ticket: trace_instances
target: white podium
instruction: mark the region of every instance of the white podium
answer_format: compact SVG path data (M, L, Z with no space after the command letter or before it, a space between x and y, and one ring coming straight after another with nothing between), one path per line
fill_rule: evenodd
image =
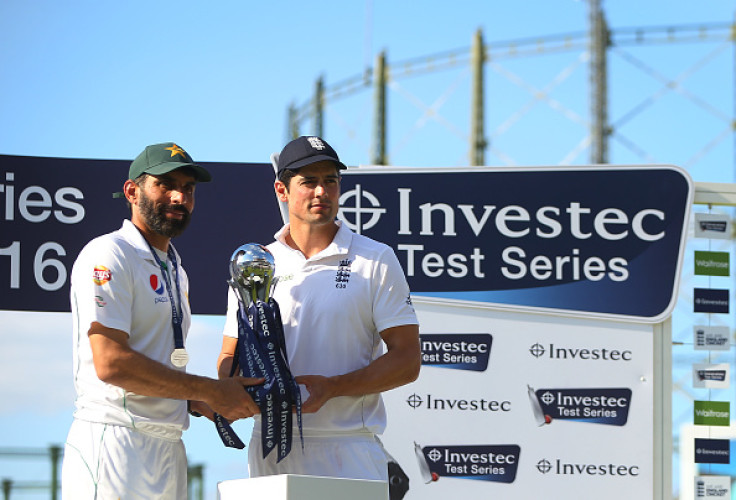
M388 500L388 483L383 481L347 479L299 475L286 474L224 481L218 483L218 500L251 500L255 498L266 498L273 500Z

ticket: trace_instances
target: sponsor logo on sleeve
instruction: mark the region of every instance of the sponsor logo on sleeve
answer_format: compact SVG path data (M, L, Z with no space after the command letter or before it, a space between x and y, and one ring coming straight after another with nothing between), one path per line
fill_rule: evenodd
M111 272L107 267L100 265L96 265L93 270L93 282L97 285L101 286L111 281L112 275L111 277Z

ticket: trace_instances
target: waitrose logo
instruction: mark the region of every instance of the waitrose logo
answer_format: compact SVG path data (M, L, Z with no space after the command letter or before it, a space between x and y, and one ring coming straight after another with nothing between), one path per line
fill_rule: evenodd
M694 274L698 275L715 276L730 276L730 267L729 252L699 251L695 251L694 254Z
M694 425L721 426L730 426L730 402L725 401L694 401Z

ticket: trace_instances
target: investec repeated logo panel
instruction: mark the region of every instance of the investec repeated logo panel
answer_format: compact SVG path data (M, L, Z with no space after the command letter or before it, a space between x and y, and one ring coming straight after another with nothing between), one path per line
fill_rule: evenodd
M564 420L620 426L625 425L627 421L631 402L632 391L628 388L583 388L577 389L547 388L535 390L530 386L528 386L529 397L533 414L539 426L549 424L556 420Z
M488 366L492 342L492 335L487 334L420 334L420 339L422 354L422 364L452 369L476 371L485 371Z
M692 184L685 171L676 167L618 167L614 169L599 167L490 169L439 169L359 168L344 172L339 218L353 230L392 246L402 264L413 293L419 295L569 311L583 314L625 316L657 321L671 310L682 254L685 224L692 196Z

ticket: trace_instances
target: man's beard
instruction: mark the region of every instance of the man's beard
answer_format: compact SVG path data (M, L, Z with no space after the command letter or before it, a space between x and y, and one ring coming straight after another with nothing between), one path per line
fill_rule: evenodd
M157 209L154 204L141 189L140 194L141 196L139 206L140 213L148 227L156 233L169 238L173 238L181 234L188 225L191 217L187 208L182 205L160 205ZM183 219L170 219L165 215L168 210L180 211L183 215Z

